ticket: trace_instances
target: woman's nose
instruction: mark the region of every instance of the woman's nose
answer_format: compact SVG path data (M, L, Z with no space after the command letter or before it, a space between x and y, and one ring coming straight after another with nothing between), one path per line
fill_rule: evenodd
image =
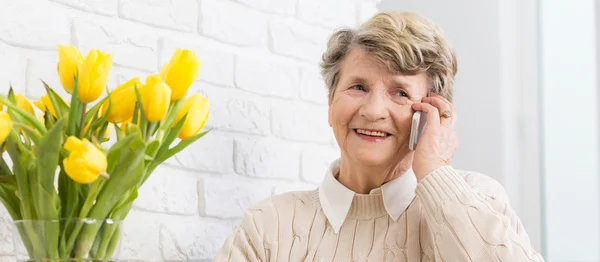
M366 118L370 121L375 121L383 119L389 117L389 112L385 95L374 92L372 92L365 97L364 101L359 110L360 115Z

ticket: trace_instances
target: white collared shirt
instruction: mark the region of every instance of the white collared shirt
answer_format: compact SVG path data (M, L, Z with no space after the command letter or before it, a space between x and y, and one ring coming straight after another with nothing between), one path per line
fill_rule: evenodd
M356 193L346 187L337 180L334 175L339 168L340 158L331 163L319 188L319 199L325 215L337 235L342 226L350 209L354 197ZM391 218L396 221L414 199L417 180L412 169L410 169L402 175L386 183L379 188L371 190L370 195L381 192L383 199L385 209Z

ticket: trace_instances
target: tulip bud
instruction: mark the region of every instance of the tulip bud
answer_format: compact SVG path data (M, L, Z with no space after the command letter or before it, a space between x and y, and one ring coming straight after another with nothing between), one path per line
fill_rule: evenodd
M180 139L184 140L193 136L197 134L204 126L207 120L209 115L210 103L208 99L199 94L193 94L186 99L183 104L181 109L178 113L175 119L175 125L187 114L185 121L181 130L178 136Z
M63 160L63 164L66 174L72 179L78 183L83 184L88 184L95 181L99 175L106 176L107 162L107 157L103 152L92 143L85 138L81 140L73 136L70 136L63 147L70 153L68 157Z
M139 77L135 77L118 87L110 93L110 99L112 100L111 109L107 118L109 122L120 123L129 119L133 117L135 106L137 99L135 89L136 86L140 87L143 85L140 81ZM107 98L102 107L102 114L104 115L108 109L109 103L110 102Z
M82 54L74 47L72 46L58 45L58 58L59 56L58 69L59 77L64 89L69 93L71 93L74 87L74 82L77 71L80 66L84 61Z
M32 106L30 101L23 95L22 94L18 94L16 97L16 102L18 107L26 111L32 115L35 116L35 113Z
M84 103L90 103L97 99L105 89L112 63L112 55L100 51L96 49L92 49L88 54L80 68L78 82L78 92L79 100Z
M160 74L169 87L171 88L172 92L171 100L173 101L181 99L185 96L189 88L198 76L201 65L201 62L197 55L192 51L188 50L177 49L171 58L170 62L162 67Z
M159 75L149 75L146 80L146 84L141 91L141 96L142 104L145 116L148 121L153 122L162 120L166 115L168 111L170 105L171 97L171 89L167 85L160 77Z
M12 121L10 116L7 112L1 111L0 112L0 142L4 141L9 135L11 131L12 127Z
M56 118L57 118L57 115L54 107L48 95L46 94L39 100L34 102L34 105L44 112L46 111L46 108L50 113L50 114Z

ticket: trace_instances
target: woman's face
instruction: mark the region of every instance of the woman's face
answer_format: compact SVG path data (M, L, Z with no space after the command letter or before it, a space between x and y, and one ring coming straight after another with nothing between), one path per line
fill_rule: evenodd
M385 66L380 63L370 54L359 48L354 48L346 56L342 62L338 82L329 107L329 123L332 127L343 157L365 166L379 167L396 165L410 152L408 145L413 111L410 104L421 101L428 94L428 77L423 73L416 75L403 75L390 73Z

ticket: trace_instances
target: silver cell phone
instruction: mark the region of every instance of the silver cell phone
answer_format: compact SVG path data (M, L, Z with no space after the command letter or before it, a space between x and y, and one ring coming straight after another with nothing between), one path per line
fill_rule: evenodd
M426 125L426 114L420 111L416 111L413 115L410 134L409 147L410 150L415 150L417 146L419 140L422 135L424 129Z

